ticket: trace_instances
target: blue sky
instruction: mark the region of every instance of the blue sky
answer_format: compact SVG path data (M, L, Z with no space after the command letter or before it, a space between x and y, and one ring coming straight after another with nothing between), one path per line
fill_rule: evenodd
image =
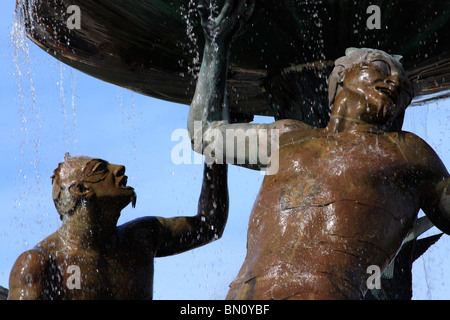
M9 272L17 256L59 228L60 221L52 202L50 176L66 152L98 157L127 167L128 184L135 187L138 197L136 208L127 207L123 212L119 224L144 215L168 216L195 215L201 185L203 166L198 164L175 165L171 159L171 151L178 142L170 140L173 131L186 128L188 107L146 97L90 77L58 62L29 41L24 42L30 51L15 55L10 35L15 1L4 1L0 15L0 134L0 146L3 175L0 184L0 285L8 287ZM223 299L245 256L246 232L251 208L263 178L258 172L232 166L229 171L230 215L223 237L212 244L175 256L155 260L154 299ZM450 145L447 140L450 130L450 100L408 109L404 129L414 132L426 140L437 152L445 164L450 168ZM444 237L414 264L414 292L417 299L449 299L450 293L446 288L450 280L445 270L450 270L449 237ZM19 65L21 76L15 64Z

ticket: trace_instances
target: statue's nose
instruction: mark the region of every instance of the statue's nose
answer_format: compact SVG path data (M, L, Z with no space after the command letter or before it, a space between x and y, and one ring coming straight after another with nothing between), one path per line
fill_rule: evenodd
M113 169L112 167L111 170L116 177L119 177L124 175L126 170L125 166L121 165L112 165Z

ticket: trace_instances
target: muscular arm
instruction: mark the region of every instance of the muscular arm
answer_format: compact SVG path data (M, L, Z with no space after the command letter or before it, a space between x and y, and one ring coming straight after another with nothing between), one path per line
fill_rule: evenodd
M205 44L203 58L198 80L188 117L188 127L194 151L216 158L222 163L239 164L254 169L264 168L270 165L269 157L278 147L278 139L280 126L284 127L283 121L276 122L269 124L251 124L241 123L231 124L229 120L229 113L227 100L226 85L231 42L235 34L251 13L255 1L235 0L226 0L219 14L215 17L208 16L206 1L201 1L199 8L205 36Z
M417 172L421 198L421 208L427 216L433 223L436 227L446 234L450 234L450 175L439 157L431 147L425 142L419 138L416 138L413 145L415 161L419 164Z
M36 249L33 249L25 252L19 256L14 265L10 274L9 283L9 291L8 300L39 300L45 298L45 286L44 275L48 264L43 253Z
M224 230L228 215L228 207L229 201L228 197L227 176L227 165L213 164L209 165L205 164L201 193L198 204L198 212L196 216L190 217L158 218L162 230L156 247L155 256L158 257L170 255L183 252L197 247L203 245L220 238Z
M424 212L438 229L447 234L450 235L450 179L448 173L447 173L438 178L434 179L434 181L427 181L424 186L425 190L423 191L424 197L422 208Z

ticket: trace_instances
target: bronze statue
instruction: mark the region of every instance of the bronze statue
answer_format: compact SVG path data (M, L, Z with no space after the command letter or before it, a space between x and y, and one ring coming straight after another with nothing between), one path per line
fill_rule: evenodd
M212 16L208 1L202 0L199 6L205 37L204 55L195 94L191 106L188 125L195 150L204 153L206 149L219 150L219 143L211 136L227 137L226 130L243 129L247 134L246 151L255 142L259 153L271 144L271 128L279 131L278 152L271 157L271 163L278 163L276 171L266 175L250 216L247 243L247 255L238 275L230 286L227 299L362 299L368 289L368 267L375 266L382 271L389 265L413 227L420 208L443 233L450 234L450 178L445 166L427 143L413 134L401 130L404 112L413 97L414 89L406 76L398 57L374 49L348 49L345 56L337 60L329 81L329 103L332 108L330 121L325 128L315 128L295 120L280 120L270 124L229 124L226 96L226 77L232 39L251 12L254 1L226 0ZM265 166L258 155L256 164L250 162L249 152L236 153L229 141L221 141L222 151L214 154L219 160L232 164L243 164L253 168ZM200 144L194 139L200 134L204 136ZM196 121L201 121L201 126L195 126Z
M163 218L159 217L144 217L116 226L121 210L131 202L134 207L136 200L136 195L133 188L128 186L124 166L111 164L104 160L82 156L74 157L66 155L64 162L59 164L52 177L54 203L62 221L62 226L32 249L21 254L15 263L10 275L10 285L9 299L151 299L153 284L153 258L176 254L205 244L221 237L228 214L227 165L205 164L203 182L197 215L192 217Z

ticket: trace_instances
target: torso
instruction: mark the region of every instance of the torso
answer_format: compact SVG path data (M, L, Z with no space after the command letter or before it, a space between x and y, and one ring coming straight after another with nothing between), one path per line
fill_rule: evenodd
M327 135L322 129L306 133L295 131L282 135L280 142L278 174L266 176L253 208L249 223L247 256L238 276L232 284L228 299L278 299L301 298L327 299L332 298L360 298L366 290L367 269L368 265L376 265L383 269L395 255L405 237L411 228L420 207L418 191L412 179L414 167L406 157L406 147L396 133L384 134L375 134L360 132Z
M44 240L37 246L43 248L48 255L50 269L48 273L49 277L46 290L46 299L86 299L91 300L100 299L104 300L111 299L152 299L153 283L153 253L151 249L143 247L141 243L135 242L122 232L118 232L118 237L113 249L103 253L74 248L56 233ZM80 274L79 288L76 287L76 278Z

